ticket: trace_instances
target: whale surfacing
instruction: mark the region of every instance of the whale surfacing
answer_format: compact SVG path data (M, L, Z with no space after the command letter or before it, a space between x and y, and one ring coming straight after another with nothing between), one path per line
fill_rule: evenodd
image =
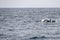
M51 19L43 19L42 22L57 22L55 20Z

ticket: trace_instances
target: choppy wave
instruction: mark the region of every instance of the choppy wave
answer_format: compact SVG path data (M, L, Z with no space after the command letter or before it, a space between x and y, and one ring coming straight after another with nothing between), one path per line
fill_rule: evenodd
M0 40L60 40L60 8L0 8ZM45 22L41 22L42 19L46 19L44 18L48 18L56 20L57 21L53 23L47 22L49 23Z

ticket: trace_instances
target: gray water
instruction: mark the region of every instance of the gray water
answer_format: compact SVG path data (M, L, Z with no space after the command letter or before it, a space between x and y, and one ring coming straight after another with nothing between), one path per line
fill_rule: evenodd
M60 8L0 8L0 40L60 40ZM53 19L57 21L55 22L50 22L52 23L48 22L41 22L42 19L46 19L45 18Z

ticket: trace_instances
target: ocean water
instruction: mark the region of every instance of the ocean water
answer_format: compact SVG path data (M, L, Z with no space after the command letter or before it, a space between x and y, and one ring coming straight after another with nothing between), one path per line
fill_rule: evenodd
M60 40L60 8L0 8L0 40ZM46 19L47 18L52 19L56 21L57 22L43 22L40 20Z

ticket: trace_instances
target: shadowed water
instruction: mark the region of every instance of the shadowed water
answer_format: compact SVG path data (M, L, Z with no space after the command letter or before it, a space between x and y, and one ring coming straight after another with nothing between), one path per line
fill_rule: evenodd
M60 40L60 8L0 8L0 40ZM41 20L45 19L46 18L53 19L57 21L55 22L42 22Z

